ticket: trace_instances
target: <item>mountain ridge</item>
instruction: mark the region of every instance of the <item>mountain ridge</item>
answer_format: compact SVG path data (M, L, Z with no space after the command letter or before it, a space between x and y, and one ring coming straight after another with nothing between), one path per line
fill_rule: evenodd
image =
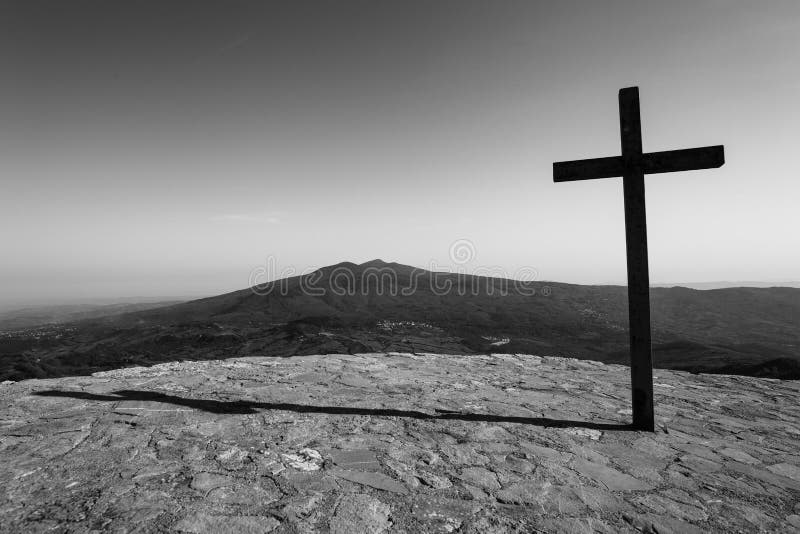
M521 281L462 273L435 272L378 259L359 264L344 262L299 275L215 296L158 308L78 322L41 339L0 338L0 377L14 379L92 372L109 368L181 359L208 359L232 356L375 352L436 352L460 354L497 352L537 353L627 364L627 294L624 286L588 286L555 282ZM704 291L684 288L652 288L651 293L655 366L697 372L717 372L786 378L800 378L800 328L800 288L730 288Z

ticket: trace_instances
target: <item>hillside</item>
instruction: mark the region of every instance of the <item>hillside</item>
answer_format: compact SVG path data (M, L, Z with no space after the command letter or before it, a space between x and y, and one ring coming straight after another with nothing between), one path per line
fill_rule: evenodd
M656 433L630 431L629 374L627 367L568 359L518 355L363 354L244 358L216 361L171 363L99 373L93 376L27 381L0 385L0 464L0 521L7 532L257 532L406 533L651 532L666 533L797 532L800 528L800 459L796 447L800 429L800 382L664 371L656 372Z
M432 272L378 260L360 265L345 263L259 287L156 309L79 322L37 336L4 334L0 339L0 377L13 379L71 375L130 365L146 365L166 361L256 355L286 356L325 353L389 352L394 351L463 354L496 352L549 354L614 363L628 362L627 309L626 288L618 286L586 286L547 282L520 283L498 278ZM701 291L677 287L652 289L652 312L655 366L697 372L721 372L781 378L800 378L800 288L735 288Z

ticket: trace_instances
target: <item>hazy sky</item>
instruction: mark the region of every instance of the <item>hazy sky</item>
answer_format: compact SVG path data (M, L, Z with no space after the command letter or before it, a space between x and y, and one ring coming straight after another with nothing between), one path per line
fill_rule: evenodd
M459 238L474 242L476 257L464 269L497 265L512 274L522 266L536 268L541 279L586 283L625 283L624 219L621 179L553 184L552 161L619 155L618 89L639 85L645 151L725 144L727 162L721 169L649 176L646 180L652 282L800 279L800 180L796 155L800 147L800 4L795 0L582 1L318 1L255 2L22 0L0 2L0 239L0 300L15 301L111 296L213 294L247 287L250 273L272 255L279 268L316 266L377 258L420 266L449 266L449 246Z

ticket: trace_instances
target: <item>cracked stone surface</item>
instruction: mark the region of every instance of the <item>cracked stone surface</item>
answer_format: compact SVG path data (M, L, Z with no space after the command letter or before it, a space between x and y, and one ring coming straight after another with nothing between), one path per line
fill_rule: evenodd
M0 530L12 532L400 532L800 532L800 382L655 370L658 431L652 434L629 430L629 368L561 358L498 354L461 356L391 353L280 358L254 357L215 361L167 363L147 368L128 368L85 376L0 384Z

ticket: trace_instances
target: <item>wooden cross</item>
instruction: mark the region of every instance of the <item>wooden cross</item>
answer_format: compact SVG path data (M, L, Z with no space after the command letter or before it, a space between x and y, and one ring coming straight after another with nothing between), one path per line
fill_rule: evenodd
M619 90L619 106L622 156L553 163L554 182L559 182L623 176L627 259L633 422L633 428L654 432L652 364L646 222L644 180L644 174L650 174L685 171L721 167L724 163L724 149L721 145L690 149L648 153L642 154L642 145L638 86Z

